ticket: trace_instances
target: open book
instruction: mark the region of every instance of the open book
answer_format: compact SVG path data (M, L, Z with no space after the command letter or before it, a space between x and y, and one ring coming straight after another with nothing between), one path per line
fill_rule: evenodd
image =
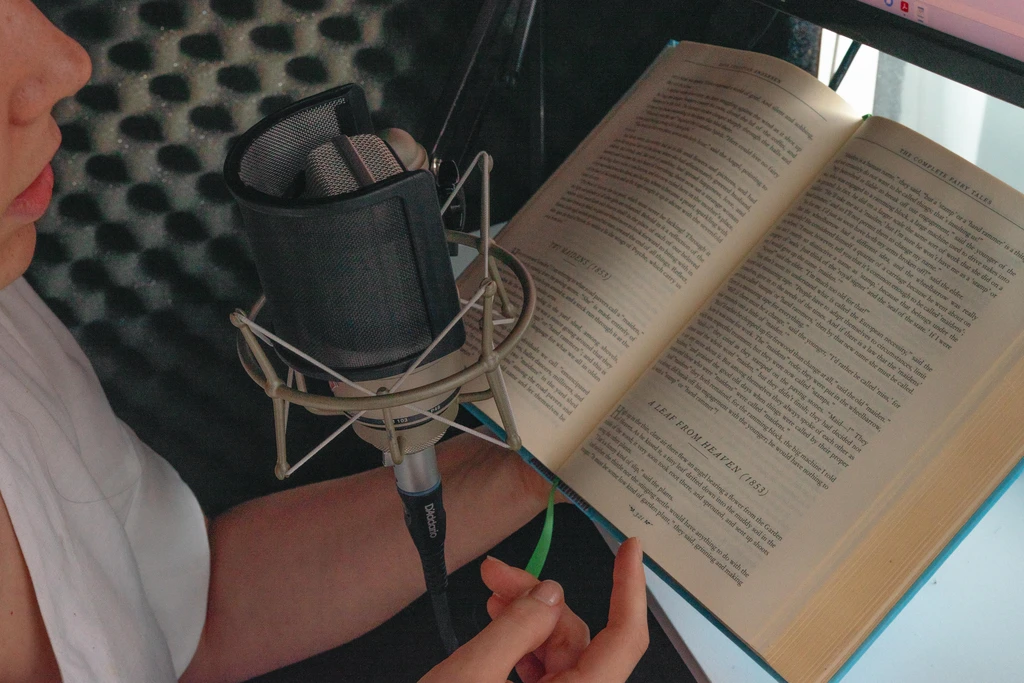
M892 121L862 117L816 79L783 62L758 54L684 43L668 49L499 236L498 242L527 265L535 282L539 304L532 327L503 366L526 457L548 475L558 477L585 511L625 536L640 536L650 564L782 678L793 683L834 679L1019 466L1024 440L1024 196L941 147ZM459 281L468 292L482 276L479 261ZM482 409L496 421L492 402Z

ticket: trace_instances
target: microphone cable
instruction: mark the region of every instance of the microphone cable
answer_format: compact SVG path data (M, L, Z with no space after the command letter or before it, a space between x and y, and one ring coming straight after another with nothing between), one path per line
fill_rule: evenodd
M445 556L446 516L443 504L442 487L436 461L436 452L432 445L421 451L406 455L401 464L394 466L398 491L404 506L405 522L421 560L427 591L430 596L440 637L447 653L451 654L460 646L455 632L447 593L448 579Z
M395 466L399 494L404 504L406 525L420 555L427 591L430 596L438 630L447 654L451 655L460 645L455 632L447 591L448 579L445 557L446 516L443 505L442 487L439 476L433 484L436 467L436 456L433 446L408 456L402 465ZM525 570L537 579L543 568L552 542L556 491L560 480L555 478L550 489L542 532ZM416 481L411 481L408 471L400 470L411 457Z

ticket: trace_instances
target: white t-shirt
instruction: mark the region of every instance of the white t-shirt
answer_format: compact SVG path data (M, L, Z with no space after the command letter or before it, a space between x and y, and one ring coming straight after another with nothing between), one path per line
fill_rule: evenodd
M152 683L175 681L193 657L205 619L210 557L204 520L196 498L170 465L139 440L112 412L92 367L71 335L22 278L0 291L0 489L30 573L40 609L65 683L111 682Z

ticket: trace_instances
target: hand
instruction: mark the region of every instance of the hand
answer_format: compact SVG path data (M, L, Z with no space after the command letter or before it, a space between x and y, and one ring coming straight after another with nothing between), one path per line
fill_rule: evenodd
M614 581L607 627L591 640L586 626L565 604L561 587L553 581L539 582L527 573L510 567L492 558L486 560L481 569L483 580L494 593L487 605L493 620L483 631L423 677L419 683L496 683L506 681L508 673L514 666L524 683L621 683L625 681L646 649L648 641L645 582L640 545L637 539L630 539L621 546L615 562Z

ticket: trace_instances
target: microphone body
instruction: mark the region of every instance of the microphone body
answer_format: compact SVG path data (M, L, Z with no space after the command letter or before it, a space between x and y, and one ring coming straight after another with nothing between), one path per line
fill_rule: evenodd
M460 310L433 174L425 170L409 171L388 143L353 123L369 118L353 114L356 90L346 86L305 99L266 118L241 136L229 154L225 166L225 180L236 197L266 299L275 334L371 393L392 387L434 341ZM417 413L416 409L453 420L458 410L458 390L451 394L394 410L392 417L405 453L422 450L443 438L445 425ZM428 354L400 388L411 390L463 370L464 329L460 321ZM357 396L361 393L284 347L274 346L279 358L302 375L329 381L335 396ZM384 452L390 449L382 412L363 413L354 427L358 435ZM418 147L408 134L388 132L410 162L420 162Z

